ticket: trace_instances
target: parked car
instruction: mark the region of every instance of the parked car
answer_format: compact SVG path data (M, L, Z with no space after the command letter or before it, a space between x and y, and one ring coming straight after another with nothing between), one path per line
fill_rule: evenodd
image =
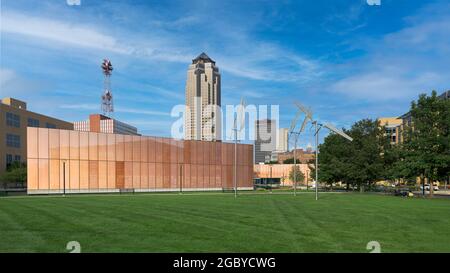
M425 184L425 191L430 191L430 184ZM433 184L433 189L434 191L438 191L439 190L438 186L434 185ZM420 188L420 190L424 191L423 190L423 185L421 185Z

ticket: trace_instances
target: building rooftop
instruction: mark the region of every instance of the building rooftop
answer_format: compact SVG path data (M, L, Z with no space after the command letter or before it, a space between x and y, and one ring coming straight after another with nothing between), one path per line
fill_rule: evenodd
M194 59L192 61L193 64L200 63L211 63L215 64L215 61L210 58L206 53L202 52L201 54Z

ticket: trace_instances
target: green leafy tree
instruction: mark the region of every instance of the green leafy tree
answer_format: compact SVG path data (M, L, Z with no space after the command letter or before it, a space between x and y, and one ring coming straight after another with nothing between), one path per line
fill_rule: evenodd
M283 159L283 164L294 164L294 158L289 158L284 160ZM296 162L298 164L300 164L301 163L299 159L297 157Z
M17 162L15 162L9 166L7 170L4 174L0 176L0 183L2 183L3 188L6 188L8 183L25 183L27 180L27 169L25 164Z
M364 119L355 123L346 133L353 137L354 141L350 142L342 137L332 133L327 136L323 144L319 145L319 180L330 184L338 182L343 182L347 184L347 189L352 185L356 185L362 192L367 187L371 187L374 183L383 177L384 171L384 162L382 157L383 151L382 144L385 140L381 129L378 122L370 119ZM315 179L314 163L310 164L311 176Z
M428 178L431 186L435 180L447 180L450 174L450 138L449 134L450 124L450 100L438 98L434 90L430 97L425 94L420 95L417 102L413 101L411 105L411 122L405 128L403 135L404 141L403 145L405 150L399 168L405 170L410 170L404 174L410 176L418 176ZM430 187L430 194L433 195L433 187Z
M295 173L295 180L298 182L296 183L304 181L305 177L304 173L301 171L299 166L297 165L296 167L292 166L291 170L289 174L289 176L290 180L294 182L294 171Z

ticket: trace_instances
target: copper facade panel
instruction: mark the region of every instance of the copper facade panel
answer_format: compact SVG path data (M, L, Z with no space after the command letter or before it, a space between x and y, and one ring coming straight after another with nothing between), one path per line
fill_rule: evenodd
M79 167L80 161L78 160L71 160L70 159L69 164L66 163L66 166L65 174L62 173L61 175L69 175L66 178L66 185L69 185L70 190L71 189L79 189L80 187L80 183L79 179L80 171ZM69 166L68 170L67 165L70 165ZM68 180L69 182L68 184L67 182Z
M204 165L196 165L197 169L197 180L195 182L197 186L195 187L198 188L203 188L205 186L204 171Z
M37 128L28 127L27 130L27 148L28 158L38 158L38 132Z
M162 162L165 163L170 163L170 159L171 155L170 150L170 139L164 138L162 138Z
M70 150L70 146L69 142L70 138L70 131L64 130L60 130L59 134L60 136L60 142L59 140L60 146L60 159L69 159Z
M76 185L71 185L71 179L72 179L70 171L70 161L68 160L60 160L60 180L59 185L60 183L60 189L71 189L71 186L75 186ZM76 188L74 187L74 189L78 189Z
M99 161L98 163L99 167L98 170L99 178L98 176L99 185L99 189L107 189L108 187L108 175L107 170L108 172L107 165L107 161Z
M193 164L197 164L197 156L198 152L197 145L197 141L190 141L190 152L191 150L190 163Z
M114 134L106 134L107 138L107 160L110 161L115 161L116 159L116 143L115 139L116 135Z
M222 177L221 172L222 174L221 166L219 165L215 165L216 170L215 175L216 173L216 187L220 187L221 189L222 185Z
M177 141L174 139L168 139L170 143L170 159L169 163L174 164L178 163L178 152Z
M153 137L148 137L147 141L148 143L148 162L155 162L155 153L156 149L155 138Z
M191 177L190 186L188 187L193 188L197 188L198 186L198 175L197 177L198 172L197 165L193 164L190 164L190 171Z
M116 141L116 161L124 161L125 159L125 148L124 135L115 135Z
M177 190L181 188L232 188L234 175L234 143L196 141L184 141L165 138L130 136L89 132L80 132L64 130L39 128L30 128L28 138L29 190L62 190L62 164L66 161L66 183L67 189L88 189L92 190L105 189L120 189L120 188ZM252 187L253 169L253 145L238 144L238 162L237 178L239 187ZM39 159L33 161L33 156ZM120 158L129 160L120 161Z
M108 161L107 164L107 176L108 174L107 181L107 188L110 189L115 189L116 187L116 162L110 161Z
M38 190L38 184L39 180L38 173L38 159L36 159L28 158L27 163L27 186L28 190ZM37 136L36 139L37 141Z
M156 188L159 189L163 188L163 164L161 163L156 163L155 167L156 171L156 177L155 175L156 184Z
M79 131L70 131L69 136L69 141L70 149L69 151L71 160L76 160L80 159L79 154L80 154L79 147Z
M140 168L141 174L140 180L141 179L140 183L140 187L143 188L149 188L149 176L148 163L144 162L140 162L141 166Z
M88 160L89 158L89 132L79 132L80 154L80 160Z
M119 189L124 189L125 187L125 165L123 161L119 161L121 162L115 162L116 164L116 168L115 166L116 172L116 188Z
M48 190L49 188L49 160L47 159L39 159L38 179L39 179L38 185L38 189L41 190Z
M170 172L171 174L170 164L168 163L164 163L162 164L163 170L163 188L170 188Z
M191 151L190 150L190 142L191 141L187 140L183 142L183 161L185 164L189 164L191 163L190 156Z
M51 190L59 190L61 186L60 183L60 160L58 159L52 159L50 160L49 181L49 186ZM59 141L59 135L58 137L58 143ZM58 148L58 153L59 151L59 146Z
M89 136L89 160L98 160L98 133L90 133Z
M49 154L51 159L59 159L60 157L60 147L59 140L60 142L59 130L51 129L49 131ZM28 146L27 149L33 148Z
M179 188L178 184L179 176L179 169L177 164L170 164L170 171L171 169L170 176L170 188L175 189L175 188Z
M80 190L88 190L89 188L89 161L85 160L80 160Z
M190 164L184 164L183 167L183 178L182 182L183 184L183 188L190 188L191 182L191 169Z
M132 161L133 159L133 147L132 136L129 135L125 135L124 138L125 157L125 161Z
M162 145L163 143L162 138L158 137L156 137L155 140L155 162L162 162L162 154L163 150L162 149Z
M99 146L98 150L99 154L98 153L99 159L99 160L104 161L108 160L107 159L107 135L102 133L100 133L99 135L98 133L98 138Z
M124 172L125 184L125 188L129 189L133 188L133 163L131 162L125 162L124 165L125 165Z
M48 129L38 130L38 138L39 142L38 153L40 159L49 158L49 131Z
M140 143L141 147L140 151L141 155L140 162L148 162L148 138L146 137L141 137L141 141Z
M133 162L133 183L131 188L141 188L140 183L140 178L141 174L140 167L140 162Z
M89 189L97 189L99 188L98 181L98 161L89 161Z
M148 163L149 181L149 188L154 189L156 188L156 163Z
M140 139L143 137L136 136L132 136L133 150L133 161L136 162L140 162L141 158L141 143Z
M184 141L178 140L177 139L178 155L178 163L184 163Z

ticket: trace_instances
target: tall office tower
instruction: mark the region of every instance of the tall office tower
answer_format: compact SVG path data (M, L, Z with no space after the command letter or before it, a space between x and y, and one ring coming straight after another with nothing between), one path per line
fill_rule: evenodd
M278 130L276 151L279 152L287 152L289 147L289 142L288 144L289 139L288 134L288 128L279 128Z
M218 68L213 60L207 54L203 53L191 61L192 63L187 71L186 92L186 111L184 128L185 138L187 140L217 141L221 139L221 119L219 107L221 106L221 76Z
M271 158L272 152L276 150L277 139L277 135L276 120L264 119L262 120L256 120L256 127L255 134L256 132L255 143L255 149L254 147L255 155L255 163L261 163L270 162Z

